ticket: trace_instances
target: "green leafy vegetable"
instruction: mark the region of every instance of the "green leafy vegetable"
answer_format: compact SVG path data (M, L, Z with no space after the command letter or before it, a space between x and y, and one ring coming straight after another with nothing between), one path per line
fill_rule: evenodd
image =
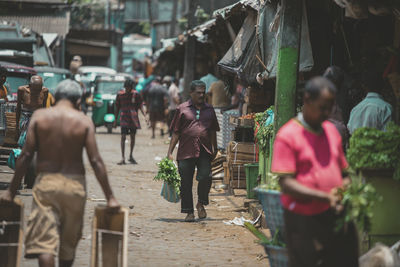
M265 111L260 113L256 113L254 118L255 124L255 138L260 150L262 150L268 157L268 155L270 148L270 141L273 137L274 131L273 123L267 125L267 121L269 117L270 117L274 110L273 106L272 106Z
M267 173L266 183L264 184L259 185L258 189L259 188L267 190L270 190L281 191L281 189L279 183L279 176L275 174L268 172L270 173Z
M272 239L268 239L268 237L263 233L256 228L252 224L248 222L244 222L244 226L258 238L261 244L272 245L270 246L286 247L286 244L283 242L279 241L279 237L278 239L279 234L279 230L276 231L273 238Z
M376 202L381 201L382 197L378 195L374 187L370 184L362 182L361 176L352 178L352 183L344 189L340 188L338 191L339 196L342 198L341 202L344 207L344 215L337 222L337 231L343 227L348 223L354 221L357 225L359 230L367 232L371 230L371 219L373 216L372 209Z
M347 158L352 168L357 171L365 169L395 169L394 179L400 180L400 127L391 122L386 128L386 132L371 128L360 128L355 131L350 140L350 147L347 152Z
M176 166L174 162L166 157L166 158L162 159L157 165L158 165L158 172L156 176L155 175L154 180L160 180L165 182L174 187L175 190L178 194L179 196L180 191L180 187L181 179Z

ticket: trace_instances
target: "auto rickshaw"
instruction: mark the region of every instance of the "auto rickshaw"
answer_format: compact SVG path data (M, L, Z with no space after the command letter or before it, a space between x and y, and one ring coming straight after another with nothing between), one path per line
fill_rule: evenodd
M112 133L113 125L114 121L117 119L117 125L119 125L119 119L120 118L115 118L115 103L117 94L124 90L124 83L127 76L119 75L101 75L96 77L94 84L93 97L93 104L92 119L96 127L102 126L106 126L108 133Z

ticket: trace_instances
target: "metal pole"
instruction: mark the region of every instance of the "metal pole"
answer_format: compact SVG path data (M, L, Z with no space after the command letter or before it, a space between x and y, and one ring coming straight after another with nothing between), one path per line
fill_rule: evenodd
M173 0L173 5L171 21L170 28L170 38L174 37L175 35L176 21L177 23L176 16L177 18L178 1L179 0Z
M299 60L299 53L301 34L302 11L303 9L302 0L283 0L283 13L281 18L280 27L281 33L279 45L276 83L275 104L275 113L276 113L274 125L276 134L280 127L292 118L295 114L296 94Z

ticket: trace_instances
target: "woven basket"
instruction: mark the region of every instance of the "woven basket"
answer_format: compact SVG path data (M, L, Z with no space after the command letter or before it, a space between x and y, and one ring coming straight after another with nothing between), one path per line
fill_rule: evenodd
M280 247L264 244L262 244L266 253L267 254L270 265L270 267L287 267L289 266L288 259L288 253L286 248Z
M267 226L270 230L273 237L279 229L278 238L280 241L284 241L284 235L285 237L284 228L283 210L280 199L280 195L281 195L279 191L256 188L253 190L257 192L257 196L261 203L265 214Z

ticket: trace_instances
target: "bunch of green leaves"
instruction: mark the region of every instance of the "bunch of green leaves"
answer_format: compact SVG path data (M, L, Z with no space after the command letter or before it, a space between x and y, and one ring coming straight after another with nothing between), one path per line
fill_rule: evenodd
M274 110L274 106L272 106L266 110L265 111L260 113L256 113L254 119L255 123L255 127L254 129L256 133L255 136L258 146L260 150L265 153L267 157L270 149L270 140L273 138L274 130L273 124L266 125L266 122L269 116L269 111Z
M165 182L174 187L175 190L179 195L180 191L180 187L181 179L176 166L174 162L168 158L167 157L163 159L157 164L158 166L158 172L156 176L155 175L154 180L160 180Z
M282 191L281 190L279 183L279 176L270 172L268 174L267 172L266 182L265 184L261 184L258 188L268 190Z
M348 223L354 221L357 225L359 230L366 232L370 231L371 227L371 220L373 216L372 208L377 202L382 200L382 197L377 193L375 189L371 184L367 183L363 183L361 177L354 176L352 179L352 183L344 188L340 188L337 193L342 198L341 203L344 207L344 211L343 216L339 217L337 221L337 230L339 230L343 227Z
M350 147L347 152L347 158L352 168L357 171L365 169L394 169L395 173L394 177L400 180L400 127L391 122L386 128L386 131L382 131L372 128L360 128L355 131L350 140Z
M254 225L248 222L244 222L244 226L258 238L260 243L262 244L281 247L286 247L286 244L283 242L279 240L279 230L276 231L272 239L270 239L263 233L256 228L255 227Z

